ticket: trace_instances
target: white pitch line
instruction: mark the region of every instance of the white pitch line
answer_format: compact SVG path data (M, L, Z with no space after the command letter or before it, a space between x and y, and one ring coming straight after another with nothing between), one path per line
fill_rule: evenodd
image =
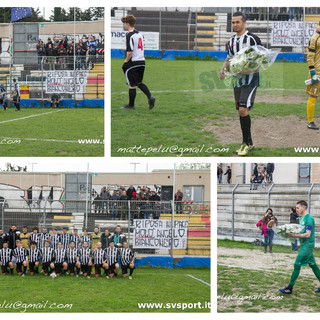
M25 119L39 116L52 113L56 113L61 111L65 111L67 109L63 109L61 110L53 111L39 114L33 115L28 116L14 119L3 121L0 122L0 124L14 121L21 120Z
M290 273L283 271L272 270L260 268L251 268L247 267L239 266L230 265L221 263L217 263L218 265L230 267L234 268L238 268L247 270L258 271L271 272L285 274L287 275L291 273L289 272ZM299 276L314 278L313 276L307 275L301 275Z
M193 276L189 274L186 275L188 276L203 283L209 286L210 286L212 285L204 281Z

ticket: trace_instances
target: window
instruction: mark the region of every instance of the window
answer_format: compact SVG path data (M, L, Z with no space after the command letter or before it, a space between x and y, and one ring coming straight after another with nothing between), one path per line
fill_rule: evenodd
M204 197L204 187L203 185L201 186L183 186L183 195L184 193L183 201L203 201Z

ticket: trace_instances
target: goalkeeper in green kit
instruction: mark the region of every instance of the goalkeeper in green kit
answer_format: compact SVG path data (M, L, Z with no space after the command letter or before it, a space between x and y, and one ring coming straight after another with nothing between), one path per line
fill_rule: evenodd
M295 238L300 238L300 250L297 257L294 265L294 269L292 273L289 285L283 289L279 289L279 291L285 294L291 294L295 283L299 275L301 267L309 265L313 271L318 280L320 281L320 270L316 263L314 258L313 251L315 245L314 241L315 237L315 224L314 219L307 211L308 206L306 201L300 200L296 205L296 212L300 215L299 224L304 228L301 234L289 233L288 235ZM314 292L320 292L320 288L319 288Z

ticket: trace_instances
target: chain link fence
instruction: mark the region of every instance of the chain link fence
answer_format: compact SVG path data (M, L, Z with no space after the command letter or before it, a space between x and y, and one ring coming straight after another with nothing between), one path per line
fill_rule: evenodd
M85 227L89 232L93 232L94 227L98 227L101 234L107 229L113 234L116 226L120 226L129 244L138 254L183 255L191 255L210 256L210 237L211 233L210 202L193 202L149 201L133 200L129 201L113 200L73 201L64 199L51 201L50 198L44 201L36 200L14 199L0 199L1 221L2 231L7 232L13 223L21 230L24 225L28 226L31 233L33 227L37 226L40 230L45 227L50 231L56 227L60 232L65 226L71 233L73 229L78 229L80 235ZM149 233L150 237L145 235L141 236L145 232ZM137 232L139 227L139 235Z

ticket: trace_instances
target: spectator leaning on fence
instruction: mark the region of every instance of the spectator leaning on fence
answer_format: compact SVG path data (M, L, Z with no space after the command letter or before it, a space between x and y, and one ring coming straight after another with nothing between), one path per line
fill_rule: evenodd
M159 219L160 217L160 210L159 205L160 199L159 195L156 194L155 190L152 190L151 193L151 195L149 199L151 206L152 210L151 210L153 218L154 219Z
M127 194L125 190L122 190L120 198L120 202L119 204L120 208L120 212L121 220L123 219L127 219L128 217L128 199Z
M111 206L112 220L116 220L118 217L118 212L119 202L120 198L117 193L117 190L115 190L114 189L113 194L110 198Z
M181 189L177 189L177 194L176 192L174 201L176 202L176 213L178 214L182 214L183 212L182 213L182 208L183 192L182 194Z
M131 199L134 191L135 193L136 191L136 190L132 184L131 184L129 188L127 189L127 193L128 199Z
M101 190L100 196L102 199L102 214L104 210L105 207L106 209L106 214L108 214L109 205L108 204L108 200L109 200L111 196L109 191L108 190L106 186L104 186Z

